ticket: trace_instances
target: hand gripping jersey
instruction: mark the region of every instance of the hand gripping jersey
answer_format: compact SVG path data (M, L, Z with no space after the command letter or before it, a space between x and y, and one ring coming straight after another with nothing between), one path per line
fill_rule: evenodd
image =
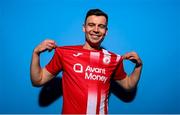
M107 51L108 50L101 49L103 50L89 50L83 49L83 46L65 46L63 47L59 47L55 49L55 52L53 57L50 62L46 65L46 68L51 74L56 75L61 71L63 71L62 83L63 91L63 108L62 113L64 114L68 113L69 114L107 114L108 112L108 96L110 84L110 79L119 80L125 78L126 74L124 71L123 66L122 59L120 55L117 55Z

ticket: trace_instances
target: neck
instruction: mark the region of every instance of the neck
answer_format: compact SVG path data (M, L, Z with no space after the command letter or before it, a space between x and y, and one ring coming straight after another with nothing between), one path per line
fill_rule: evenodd
M100 46L99 45L94 47L95 46L92 46L86 42L83 47L84 49L91 50L99 50L100 48Z

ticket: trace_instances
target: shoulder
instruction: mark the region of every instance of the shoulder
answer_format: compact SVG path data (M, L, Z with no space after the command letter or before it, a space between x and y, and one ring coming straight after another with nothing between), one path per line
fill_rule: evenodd
M108 58L106 57L108 57L115 61L117 63L118 62L122 62L123 59L122 56L116 53L109 51L105 49L102 49L102 51L104 55L104 57Z
M115 53L111 51L105 50L107 49L102 49L102 52L107 55L116 56L122 56L119 54Z

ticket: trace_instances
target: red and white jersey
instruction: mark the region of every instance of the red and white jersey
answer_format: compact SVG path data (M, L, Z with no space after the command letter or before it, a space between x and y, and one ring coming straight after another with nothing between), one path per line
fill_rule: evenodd
M110 79L120 80L124 78L125 78L126 74L124 71L122 60L121 56L107 51L108 50L101 49L103 50L89 50L83 49L83 46L65 46L61 47L56 47L54 55L50 62L46 65L46 68L51 74L56 75L61 71L63 71L62 83L63 91L63 108L62 113L64 114L68 113L69 114L107 114L108 112L108 98L110 83Z

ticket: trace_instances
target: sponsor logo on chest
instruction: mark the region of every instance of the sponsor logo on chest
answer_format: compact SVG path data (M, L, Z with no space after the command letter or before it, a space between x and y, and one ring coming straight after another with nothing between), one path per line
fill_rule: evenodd
M79 73L84 73L84 78L89 80L93 80L102 81L104 83L107 81L108 77L106 75L106 69L105 68L93 67L89 66L89 65L85 67L84 71L83 72L83 68L82 64L78 63L77 63L75 64L74 64L73 68L74 72Z

